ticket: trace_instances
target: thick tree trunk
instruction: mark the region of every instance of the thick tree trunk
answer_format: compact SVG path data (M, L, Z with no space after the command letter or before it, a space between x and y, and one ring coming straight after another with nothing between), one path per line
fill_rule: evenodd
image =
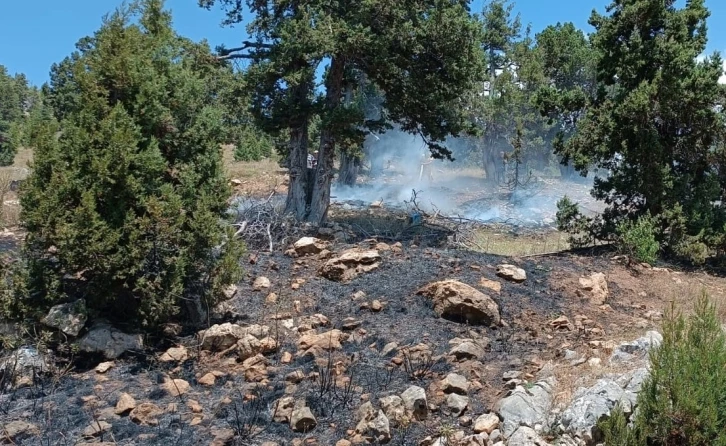
M307 168L308 142L308 133L307 122L297 127L290 130L289 176L289 180L288 193L286 203L286 213L294 215L296 219L303 220L307 213L309 199L307 191L311 176Z
M340 161L340 166L337 180L339 185L348 186L354 186L356 183L360 168L361 162L360 158L354 155L349 154L347 151L342 151Z
M500 155L496 152L495 147L491 138L485 138L483 148L482 146L483 162L483 168L485 172L485 182L495 184L499 181L498 175L498 171L501 170L497 165L502 162Z
M322 224L326 219L330 201L330 191L332 182L335 144L335 137L332 126L328 125L321 132L319 152L311 203L307 221L317 224ZM339 57L332 57L330 68L326 82L326 97L325 104L326 112L329 113L339 107L341 101L345 66L344 60Z

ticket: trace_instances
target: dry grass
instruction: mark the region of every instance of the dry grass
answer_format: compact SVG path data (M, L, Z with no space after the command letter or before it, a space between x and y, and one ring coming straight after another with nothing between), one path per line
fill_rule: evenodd
M541 254L569 249L567 241L567 234L552 230L532 231L517 233L512 231L506 227L493 226L478 228L474 234L473 241L478 250L485 253L506 256L523 256Z
M236 180L240 180L242 183L236 186L236 192L241 195L250 196L264 196L269 195L273 190L277 193L285 193L287 189L287 170L280 168L278 156L274 156L268 159L254 162L240 162L234 160L234 146L228 145L223 147L223 161L227 176L231 179Z

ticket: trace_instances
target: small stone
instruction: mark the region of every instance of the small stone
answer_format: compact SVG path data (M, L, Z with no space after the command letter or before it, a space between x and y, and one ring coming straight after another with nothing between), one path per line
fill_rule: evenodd
M105 421L95 421L85 428L83 432L83 436L88 438L93 437L99 436L111 430L112 426L111 424Z
M391 342L387 344L386 344L381 351L380 356L385 357L392 353L396 352L398 348L398 344L395 342Z
M478 359L482 359L485 354L484 349L473 341L465 341L455 346L449 353L449 355L454 356L457 360Z
M138 424L153 426L156 426L160 423L157 417L164 413L163 410L154 404L150 403L142 403L135 408L130 412L129 417L132 421Z
M56 305L52 307L47 315L41 320L44 324L50 327L59 329L64 333L70 336L77 336L83 328L87 320L88 315L85 300L80 299L73 302Z
M131 411L136 408L136 401L132 396L127 393L122 393L115 407L114 413L117 415L123 415Z
M168 349L165 353L160 356L160 361L165 362L182 362L188 360L188 352L185 346L180 346L178 347L173 347Z
M389 395L391 396L384 397L379 400L380 405L386 416L396 425L402 422L406 416L406 409L403 401L398 395Z
M217 376L216 378L215 374L210 372L211 373L207 373L196 381L201 385L209 387L214 386L216 381Z
M492 433L499 425L500 420L497 415L492 413L482 415L475 420L474 425L474 433L486 433L490 435L490 439Z
M96 366L95 371L100 374L103 374L107 372L116 365L113 361L107 361L101 363Z
M371 311L376 312L380 312L383 308L383 307L382 303L378 300L374 300L371 304L370 307Z
M259 276L254 280L253 285L253 290L257 291L261 291L263 289L268 289L271 287L271 283L270 279L264 276Z
M278 296L276 293L272 292L273 293L269 293L266 298L265 301L267 304L276 304L278 300Z
M520 378L522 376L522 372L518 371L508 371L503 374L503 380L507 381Z
M440 386L443 391L448 394L455 393L461 395L467 395L470 385L468 381L464 376L454 373L450 373L441 381Z
M589 366L593 368L597 368L600 367L601 363L601 359L599 358L591 358L587 361Z
M496 274L500 277L513 282L520 283L525 281L527 277L526 273L523 269L511 264L504 264L497 266Z
M288 364L292 362L293 357L291 353L287 351L286 351L282 354L281 361L284 364Z
M479 284L483 287L491 290L497 293L501 293L501 283L497 281L493 281L485 278L481 278Z
M458 394L453 393L449 394L446 401L447 407L452 414L458 416L462 414L467 409L469 402L469 398Z
M168 379L162 386L165 391L174 397L178 397L187 393L190 388L190 386L188 382L182 379Z

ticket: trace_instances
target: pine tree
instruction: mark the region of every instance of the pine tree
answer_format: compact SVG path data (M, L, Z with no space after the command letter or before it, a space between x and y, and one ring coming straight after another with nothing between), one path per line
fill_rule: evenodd
M145 0L109 15L94 36L80 40L77 52L55 67L48 93L63 133L56 138L57 125L47 125L35 133L36 148L32 173L22 196L22 220L28 232L25 249L33 282L28 305L41 311L49 305L69 299L84 298L92 311L114 319L131 320L146 326L156 325L186 310L193 316L219 300L224 287L238 280L240 247L224 223L230 189L224 177L220 148L224 133L222 112L210 81L220 66L207 47L177 36L171 28L171 17L161 0Z
M25 115L30 109L30 98L32 91L28 86L27 81L23 75L10 76L4 66L0 65L0 166L12 165L18 149L22 142L22 129L25 119Z
M721 208L713 204L723 197L724 184L719 184L718 172L723 170L721 161L724 121L718 106L722 102L723 90L717 81L722 74L722 61L718 54L699 60L706 47L707 38L706 19L710 15L702 0L691 0L680 9L674 0L624 0L611 3L605 16L594 11L589 21L596 30L591 39L593 47L601 56L597 63L597 90L583 118L579 120L577 133L559 150L566 160L573 160L576 168L584 174L592 165L609 170L609 176L596 180L593 195L609 204L605 216L604 237L613 232L617 222L624 219L633 220L649 212L658 222L658 237L671 252L679 250L680 243L714 243L724 231L724 217Z
M358 109L345 103L345 95L349 88L355 91L362 77L351 75L357 71L384 93L384 107L391 123L408 132L420 134L430 143L434 156L445 157L451 154L441 143L450 133L456 135L469 129L469 124L458 101L465 92L473 88L483 75L479 28L468 12L467 1L429 0L407 0L398 2L375 1L310 2L291 1L280 5L270 1L249 2L250 12L256 17L249 26L255 40L225 53L222 57L239 57L251 59L250 75L255 88L253 99L258 116L268 123L264 127L275 132L290 134L290 181L287 209L299 218L319 223L325 219L329 205L334 156L339 140L355 134L362 138L371 124ZM314 177L310 179L306 175L307 136L310 119L317 114L321 119L319 161ZM228 11L228 24L241 21L242 2L237 0L218 0ZM324 92L318 96L313 93L316 69L323 63L327 64L323 84ZM306 197L306 187L311 181L313 188L310 201ZM200 6L211 7L215 0L200 0Z

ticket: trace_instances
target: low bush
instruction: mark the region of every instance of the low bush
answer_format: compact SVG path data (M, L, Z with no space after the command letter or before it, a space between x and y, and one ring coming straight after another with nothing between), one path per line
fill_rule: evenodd
M638 397L635 414L630 422L622 410L617 410L600 425L607 446L676 446L711 446L726 445L726 337L714 305L710 303L707 295L703 292L696 304L694 314L688 318L671 310L665 319L663 327L664 342L651 353L650 361L651 365L650 375L645 381Z

